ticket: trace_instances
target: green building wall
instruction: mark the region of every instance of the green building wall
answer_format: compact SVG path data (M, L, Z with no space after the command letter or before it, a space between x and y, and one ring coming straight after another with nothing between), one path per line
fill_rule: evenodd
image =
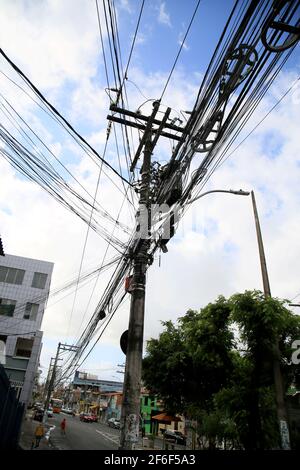
M157 398L154 396L146 395L141 397L141 410L142 426L144 429L145 434L150 434L154 431L152 428L152 424L151 417L156 415L160 413L160 407L159 409L157 402Z

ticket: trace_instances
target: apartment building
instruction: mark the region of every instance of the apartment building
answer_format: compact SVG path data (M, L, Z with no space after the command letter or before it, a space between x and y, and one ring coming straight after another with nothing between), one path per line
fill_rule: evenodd
M16 388L19 399L27 406L30 402L39 363L39 359L42 343L42 336L41 325L49 292L54 263L7 254L0 257L0 344L2 348L1 362L4 362L4 367L12 387Z

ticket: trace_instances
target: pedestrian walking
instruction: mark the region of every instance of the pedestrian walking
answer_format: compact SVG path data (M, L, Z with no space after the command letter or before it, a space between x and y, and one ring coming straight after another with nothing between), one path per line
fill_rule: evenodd
M61 429L61 434L64 435L65 435L66 431L65 433L66 429L66 419L64 418L61 423L60 425Z
M40 441L44 435L45 434L44 427L42 423L39 423L36 428L35 431L35 447L39 447Z

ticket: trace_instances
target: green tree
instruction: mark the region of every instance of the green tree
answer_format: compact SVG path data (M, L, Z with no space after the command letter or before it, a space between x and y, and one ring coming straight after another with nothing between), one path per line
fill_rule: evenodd
M147 354L143 362L143 379L146 385L163 400L168 411L188 412L190 407L196 404L202 409L211 410L213 394L226 384L232 370L232 360L233 334L229 328L230 311L227 301L221 296L214 304L210 304L199 312L189 310L185 316L180 318L176 327L171 321L163 323L165 329L160 335L158 339L151 339L147 346Z
M237 294L228 299L221 297L198 312L190 310L184 316L179 318L177 325L170 322L164 323L164 330L158 339L152 339L148 344L146 356L143 363L143 378L146 385L163 400L168 410L174 412L181 412L198 419L198 433L207 437L212 449L216 440L232 440L247 449L277 447L279 440L273 381L274 344L278 339L281 355L281 366L286 389L292 382L296 382L299 376L298 367L290 364L293 340L300 338L300 319L285 307L285 301L266 297L260 291L247 291L243 294Z

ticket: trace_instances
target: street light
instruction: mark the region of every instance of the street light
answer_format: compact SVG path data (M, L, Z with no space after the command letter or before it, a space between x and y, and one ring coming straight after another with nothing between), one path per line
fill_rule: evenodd
M241 190L224 190L219 189L215 190L212 190L205 192L201 194L195 198L187 202L190 204L194 202L204 196L208 194L215 193L227 193L237 195L241 195L246 196L250 195L250 192L244 191L240 189Z
M282 449L289 450L290 448L290 443L287 413L284 398L284 390L282 376L280 366L280 352L278 340L275 341L274 350L275 357L273 363L274 384L275 388L277 416L279 425ZM238 195L243 195L247 196L251 194L252 204L255 222L256 232L257 237L263 284L264 294L266 298L271 297L271 293L264 250L262 237L258 215L254 193L253 191L249 192L241 190L237 191L233 190L212 190L201 194L197 197L189 201L189 204L208 194L216 192L227 193Z

